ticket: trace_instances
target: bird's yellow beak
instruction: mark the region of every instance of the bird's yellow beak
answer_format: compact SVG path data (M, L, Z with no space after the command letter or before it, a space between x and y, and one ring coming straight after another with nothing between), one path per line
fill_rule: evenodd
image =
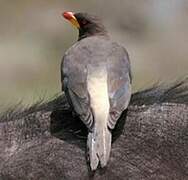
M80 26L76 18L77 17L75 17L73 12L64 12L63 15L63 17L72 23L75 27L80 28Z

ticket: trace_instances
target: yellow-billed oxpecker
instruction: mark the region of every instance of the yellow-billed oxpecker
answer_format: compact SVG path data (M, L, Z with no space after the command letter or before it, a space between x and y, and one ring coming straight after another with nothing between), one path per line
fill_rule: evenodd
M115 126L118 119L122 113L128 106L131 95L131 78L130 63L127 51L124 47L113 41L110 38L105 27L97 17L86 13L82 13L64 12L62 15L74 25L79 31L78 41L71 47L67 50L63 58L61 66L61 73L62 89L65 93L67 99L72 109L79 117L88 128L87 147L90 166L92 170L96 170L98 166L105 167L109 159L111 147L111 131Z

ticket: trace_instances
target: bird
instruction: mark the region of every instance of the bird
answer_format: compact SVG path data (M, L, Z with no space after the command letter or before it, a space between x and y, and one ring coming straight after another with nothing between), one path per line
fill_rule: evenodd
M127 109L131 98L131 84L132 80L131 71L131 64L127 50L121 45L111 39L107 30L98 16L80 12L76 13L70 11L62 12L62 16L78 29L78 39L64 54L61 64L61 77L62 89L72 110L73 114L76 114L86 126L88 130L87 143L87 156L89 166L91 171L95 171L98 167L102 168L106 167L110 157L112 138L112 131L114 128L123 111Z

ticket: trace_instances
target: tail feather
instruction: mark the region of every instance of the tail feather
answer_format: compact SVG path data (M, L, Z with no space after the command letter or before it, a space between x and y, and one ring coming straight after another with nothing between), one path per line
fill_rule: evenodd
M95 127L94 131L89 133L88 136L87 142L89 159L91 170L96 170L99 164L102 168L106 166L109 159L111 147L111 133L106 126L104 129L103 127L99 128L100 127L96 128Z

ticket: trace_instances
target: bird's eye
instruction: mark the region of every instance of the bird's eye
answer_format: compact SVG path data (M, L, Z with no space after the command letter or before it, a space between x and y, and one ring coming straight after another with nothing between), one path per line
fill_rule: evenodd
M88 24L88 21L87 20L83 20L81 21L82 25L84 25Z

